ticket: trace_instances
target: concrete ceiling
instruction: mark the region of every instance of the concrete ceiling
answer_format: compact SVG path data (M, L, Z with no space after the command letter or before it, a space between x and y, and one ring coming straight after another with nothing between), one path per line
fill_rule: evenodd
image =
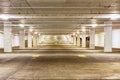
M92 25L93 24L97 24L96 31L98 32L103 31L104 23L106 21L107 21L111 20L113 23L113 29L119 28L120 30L120 17L117 18L119 19L113 20L111 19L111 15L115 15L120 14L120 0L0 0L0 13L1 15L6 14L4 15L9 16L9 21L13 22L12 23L13 29L14 34L19 32L19 24L24 24L25 26L26 33L28 32L30 28L31 28L35 29L33 30L39 32L42 34L70 34L78 30L82 31L81 30L81 29L83 26L87 28L88 32ZM1 17L0 20L0 24L1 28L0 29L2 30L3 23L5 20L4 21Z

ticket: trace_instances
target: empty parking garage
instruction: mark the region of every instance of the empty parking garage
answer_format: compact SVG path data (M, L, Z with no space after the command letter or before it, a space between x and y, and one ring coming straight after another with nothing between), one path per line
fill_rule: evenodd
M66 79L70 80L83 79L89 79L93 80L100 79L120 79L120 21L120 1L118 0L61 0L0 0L0 80L44 80L42 79L49 80L56 80L60 79L62 80Z

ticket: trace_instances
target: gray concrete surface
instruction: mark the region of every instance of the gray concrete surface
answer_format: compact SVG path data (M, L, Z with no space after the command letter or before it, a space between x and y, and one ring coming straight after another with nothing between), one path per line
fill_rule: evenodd
M22 50L18 50L19 52L17 53L1 53L0 56L0 80L38 80L49 79L53 80L64 79L120 79L120 53L103 53L95 52L94 50L94 53L84 52L86 51L81 52L79 51L75 52L75 49L68 49L69 51L67 52L63 50L61 52L60 48L57 52L57 49L54 53L47 51L43 53L38 52L34 53L34 51L30 53L26 51L26 53L19 53ZM43 49L44 52L47 49Z

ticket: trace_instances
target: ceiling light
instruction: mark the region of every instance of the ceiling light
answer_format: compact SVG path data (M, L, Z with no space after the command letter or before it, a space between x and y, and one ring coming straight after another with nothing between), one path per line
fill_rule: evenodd
M34 29L29 29L30 32L34 31L32 30Z
M1 16L0 14L0 18L5 19L3 20L8 20L10 17L10 15L5 14L7 15L3 14Z
M93 22L93 23L98 21L96 19L92 19L91 22Z
M94 28L99 25L95 24L92 24L92 27Z
M23 24L19 24L20 27L23 28L24 28L24 25Z
M79 34L80 32L78 29L76 33Z
M82 27L82 31L85 32L86 31L85 27Z
M120 18L120 15L118 14L111 14L110 17L112 20L116 20L116 19Z
M22 22L24 25L25 21L26 20L21 20L21 24Z
M73 37L75 34L75 32L73 32Z
M38 34L38 32L34 32L34 34Z

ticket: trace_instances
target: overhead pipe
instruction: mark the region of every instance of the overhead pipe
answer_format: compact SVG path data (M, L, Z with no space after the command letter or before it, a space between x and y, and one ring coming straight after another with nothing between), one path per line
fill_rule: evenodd
M102 7L60 7L56 6L54 7L49 6L45 7L0 7L1 8L3 9L4 8L17 9L23 9L21 8L26 9L24 8L29 9L31 8L32 9L36 8L34 9L39 9L37 8L42 9L43 8L44 9L55 8L53 9L64 8L74 8L72 9L76 8L74 9L79 8L89 8L87 9L92 8L106 8L104 6Z

